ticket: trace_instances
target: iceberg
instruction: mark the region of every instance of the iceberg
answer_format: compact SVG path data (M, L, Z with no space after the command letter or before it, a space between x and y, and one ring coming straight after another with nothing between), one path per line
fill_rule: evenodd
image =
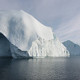
M63 43L66 48L67 48L70 53L70 56L80 56L80 46L77 44L76 44L73 42L69 40L68 40L64 42Z
M20 11L14 10L10 11L0 11L0 34L4 39L5 40L1 40L1 37L0 40L0 50L1 48L0 52L0 56L11 56L14 58L25 58L23 57L27 58L34 57L32 58L49 57L68 57L69 55L69 53L65 46L63 45L55 35L50 27L45 26L35 19L34 17L27 13L21 10ZM6 40L6 43L3 43L5 42ZM1 41L5 41L3 42ZM1 45L2 43L2 47ZM4 51L4 55L3 54Z

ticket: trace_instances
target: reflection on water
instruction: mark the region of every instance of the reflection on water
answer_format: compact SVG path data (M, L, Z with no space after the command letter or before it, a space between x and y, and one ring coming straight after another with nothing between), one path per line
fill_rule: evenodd
M0 80L80 80L80 57L74 57L70 58L53 58L37 59L28 59L30 60L24 59L19 60L11 59L0 59Z

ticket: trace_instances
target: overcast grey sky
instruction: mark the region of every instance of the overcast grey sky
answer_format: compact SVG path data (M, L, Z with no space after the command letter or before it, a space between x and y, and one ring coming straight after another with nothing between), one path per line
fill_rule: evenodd
M80 0L0 0L0 10L23 10L29 13L42 23L45 25L49 26L53 28L53 30L57 36L58 36L61 41L70 40L74 41L75 42L80 43Z

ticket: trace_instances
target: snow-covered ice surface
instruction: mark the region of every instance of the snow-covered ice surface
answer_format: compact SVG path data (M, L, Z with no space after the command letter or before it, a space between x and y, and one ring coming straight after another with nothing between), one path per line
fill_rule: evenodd
M64 42L63 43L66 48L67 48L70 53L70 56L80 56L80 46L77 44L76 44L73 42L69 40L68 40Z
M53 30L49 27L45 26L38 21L33 17L27 13L21 10L22 11L18 11L14 10L16 11L0 11L0 33L1 33L9 40L10 44L10 49L12 57L16 58L21 57L49 57L47 56L54 57L64 57L69 56L69 52L68 51L60 41L56 37L52 31Z

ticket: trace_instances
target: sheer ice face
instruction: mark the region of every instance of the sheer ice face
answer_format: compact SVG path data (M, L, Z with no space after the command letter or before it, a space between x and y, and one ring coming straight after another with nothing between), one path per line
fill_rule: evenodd
M0 56L6 57L4 56L10 57L11 56L10 45L9 41L7 39L4 35L0 33Z
M10 43L10 49L12 57L16 58L21 57L48 57L46 56L55 57L64 57L69 56L69 52L67 50L54 34L52 31L53 30L49 27L45 26L39 22L33 17L27 13L21 10L22 11L0 11L0 33L4 35L7 38Z

